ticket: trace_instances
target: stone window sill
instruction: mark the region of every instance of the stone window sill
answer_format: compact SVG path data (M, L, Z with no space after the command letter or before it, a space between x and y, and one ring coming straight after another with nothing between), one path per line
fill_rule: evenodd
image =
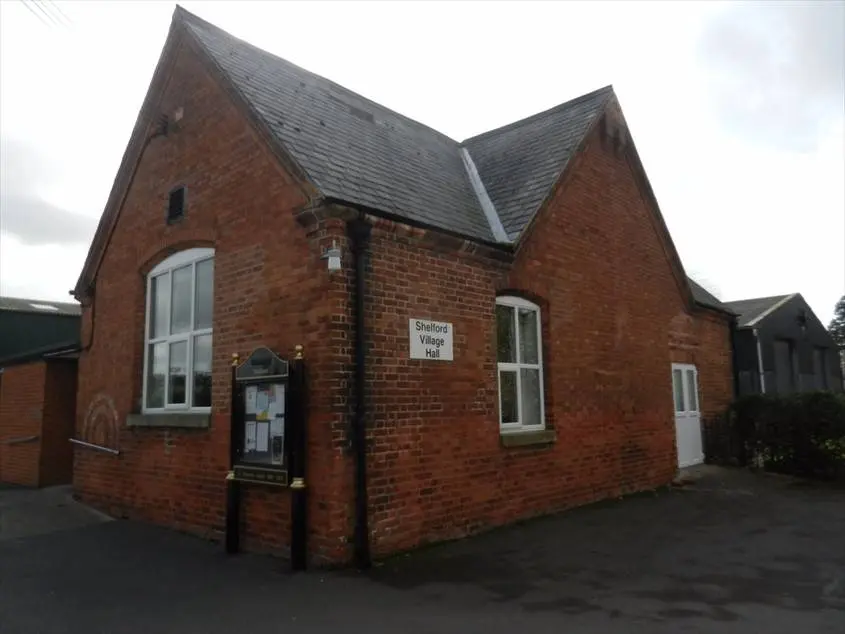
M161 414L129 414L126 421L127 427L134 428L174 428L197 429L208 429L210 426L211 415L207 413L163 413Z
M502 432L500 435L502 446L509 448L514 447L537 446L552 445L556 440L556 432L552 429L545 429L547 430L507 432Z

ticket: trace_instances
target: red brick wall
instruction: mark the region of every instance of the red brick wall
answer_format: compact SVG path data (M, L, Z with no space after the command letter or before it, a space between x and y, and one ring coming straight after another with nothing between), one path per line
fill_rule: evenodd
M726 351L727 341L689 317L663 243L627 161L592 141L538 220L512 265L433 240L431 234L380 222L373 232L368 284L369 493L374 551L381 554L669 481L676 466L670 373L670 348L704 357L705 336ZM351 259L341 220L321 221L305 230L293 216L308 201L190 50L179 49L159 110L185 109L179 131L148 144L97 276L94 304L85 308L83 342L92 337L91 348L80 360L76 434L120 449L119 457L76 448L73 484L82 498L110 511L204 534L217 535L223 527L225 473L228 466L230 356L263 344L289 355L296 344L304 344L311 388L308 475L311 546L314 557L337 561L347 559L352 522L351 460L346 453L351 391ZM172 249L207 244L216 247L212 429L206 430L126 428L126 415L138 411L142 381L145 274ZM543 448L502 448L498 428L494 309L496 293L505 288L530 294L543 308L546 416L558 442ZM277 550L287 542L289 497L285 491L248 487L246 497L246 547L255 550ZM448 320L456 326L454 363L408 359L408 317ZM172 227L163 223L167 194L176 183L188 185L187 218ZM711 366L722 378L702 379L702 403L714 402L730 372L716 354ZM344 250L344 271L328 275L319 250L336 238Z
M38 441L7 445L8 440L27 438L33 436L41 437L42 431L41 421L44 410L44 397L46 366L45 362L34 362L5 368L0 383L0 481L28 486L39 486L39 460L41 443Z
M77 366L76 361L64 360L47 361L40 461L40 486L46 486L71 483L72 479L73 447L68 438L73 437L76 410Z
M673 320L671 330L671 359L673 363L684 363L693 364L698 368L700 410L702 415L702 421L705 425L725 412L734 395L729 320L716 312L702 309L696 312L694 316L679 314Z
M302 189L282 169L191 48L178 45L171 74L158 107L162 113L182 107L185 115L177 132L148 143L97 275L94 304L85 308L83 342L92 336L92 348L80 358L77 434L99 443L108 442L120 449L119 457L76 447L73 485L80 498L109 511L207 535L218 535L223 528L225 503L224 478L228 469L230 374L231 354L245 356L257 345L266 345L287 356L297 344L303 344L312 383L339 386L348 372L349 352L336 343L345 341L346 277L328 275L320 250L334 236L342 239L343 223L323 223L307 231L293 217L306 200ZM127 414L139 411L142 386L145 274L170 251L198 245L215 246L215 272L212 421L210 430L126 428ZM327 389L315 390L310 403L309 472L311 543L314 556L341 560L344 556L348 500L337 492L348 489L348 464L342 454L346 402ZM245 488L246 548L276 550L288 541L289 493L284 490ZM168 191L179 183L188 187L186 216L182 222L168 227L164 221Z
M367 307L368 355L367 361L370 410L368 416L370 452L368 463L370 522L374 553L383 554L423 542L460 535L488 521L487 516L500 513L504 522L513 500L504 500L498 493L509 486L500 468L504 453L500 451L496 407L495 342L492 336L496 284L507 267L469 254L459 254L450 249L434 249L403 233L391 233L384 224L376 226L371 241ZM409 359L408 318L432 319L454 323L454 362L442 362Z
M671 361L690 356L698 362L702 385L702 402L708 412L724 405L730 397L730 351L726 321L703 314L689 315L667 243L636 181L630 160L604 147L596 134L538 218L510 268L479 257L423 248L413 239L378 228L373 236L370 305L370 473L371 527L375 552L382 554L587 502L668 483L677 469L671 386ZM496 292L507 289L526 294L542 307L546 424L558 434L554 445L537 448L504 448L499 440L494 309ZM454 362L409 360L407 325L409 316L452 322L455 328Z

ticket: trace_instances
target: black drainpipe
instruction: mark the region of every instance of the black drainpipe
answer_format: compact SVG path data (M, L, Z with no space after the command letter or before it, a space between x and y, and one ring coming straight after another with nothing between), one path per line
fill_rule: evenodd
M733 393L734 399L740 396L740 386L739 371L737 349L737 341L738 335L737 333L738 321L737 317L732 317L730 324L729 335L731 350Z
M371 562L368 521L367 476L365 363L366 357L365 322L365 301L366 281L365 276L366 258L371 227L362 216L346 224L355 263L354 317L355 327L355 410L352 422L351 447L355 464L355 519L353 541L355 567L361 569L370 568Z

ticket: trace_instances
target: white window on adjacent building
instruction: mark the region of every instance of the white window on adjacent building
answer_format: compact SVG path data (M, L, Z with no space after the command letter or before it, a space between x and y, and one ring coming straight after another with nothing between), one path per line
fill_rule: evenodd
M192 248L172 255L157 265L149 274L147 280L143 401L142 410L146 413L181 411L209 412L211 405L212 319L213 309L214 248Z
M540 307L524 299L510 296L498 297L496 303L498 383L499 399L500 425L502 432L544 429L543 373Z

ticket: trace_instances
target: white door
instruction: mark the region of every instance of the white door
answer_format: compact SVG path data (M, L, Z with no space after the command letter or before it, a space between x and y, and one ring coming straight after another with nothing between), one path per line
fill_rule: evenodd
M696 366L687 364L672 364L672 381L674 398L676 437L678 463L681 468L703 463L704 457L701 428L697 373Z

